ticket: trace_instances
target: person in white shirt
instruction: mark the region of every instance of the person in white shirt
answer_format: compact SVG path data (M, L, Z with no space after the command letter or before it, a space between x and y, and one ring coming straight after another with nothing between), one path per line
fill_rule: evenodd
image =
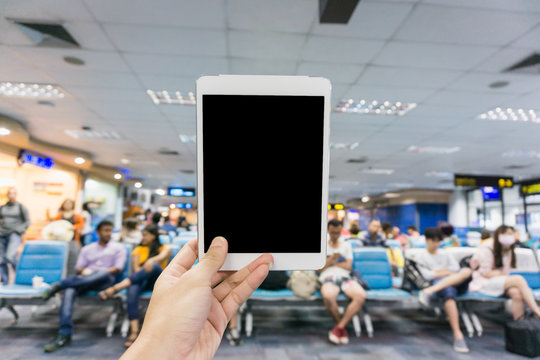
M439 249L440 244L444 236L440 229L436 228L426 228L424 233L426 240L426 251L419 254L414 260L418 263L420 272L425 279L431 281L432 285L440 284L443 279L447 280L462 278L461 282L455 281L454 285L445 287L441 289L434 286L429 287L423 290L419 294L419 300L424 306L429 306L429 300L432 295L436 295L444 300L444 309L451 327L454 339L454 350L458 352L469 352L469 351L459 324L459 313L455 299L457 295L467 293L471 272L469 268L460 269L458 262L450 255L443 250Z
M349 340L346 326L352 318L362 307L366 298L366 292L355 279L351 275L353 260L353 254L351 244L339 238L344 225L339 221L334 219L328 222L328 231L329 237L327 249L327 260L325 266L319 270L319 279L322 285L320 290L323 297L324 303L326 308L336 323L335 327L329 332L329 340L335 344L347 344ZM338 311L337 297L341 291L351 299L342 317Z

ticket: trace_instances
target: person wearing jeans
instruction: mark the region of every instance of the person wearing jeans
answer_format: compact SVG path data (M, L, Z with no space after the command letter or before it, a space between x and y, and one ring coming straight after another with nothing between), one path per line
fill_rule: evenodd
M17 252L21 242L21 237L30 224L30 219L26 207L16 200L17 193L15 188L10 188L7 193L8 201L4 206L0 207L0 217L1 221L0 228L0 273L2 284L7 285L9 281L9 266L10 264L15 272L17 264Z
M57 337L51 342L44 346L45 352L53 352L66 345L70 342L73 331L73 325L72 318L74 303L77 296L85 293L91 290L100 290L113 284L115 280L115 275L123 271L126 260L126 249L121 245L110 241L113 229L113 223L106 220L97 225L97 232L99 237L99 241L85 246L81 251L77 260L76 269L77 276L69 277L57 283L51 285L49 289L42 294L42 299L46 301L58 292L63 290L63 294L62 303L60 309L60 326Z
M142 232L142 242L132 251L132 266L133 274L128 278L100 292L99 295L103 300L113 297L117 292L127 288L127 307L128 317L130 321L130 334L124 345L128 347L132 345L136 339L139 333L139 299L142 292L152 290L155 282L168 263L171 253L170 249L166 245L162 245L159 241L159 229L157 225L153 224L147 226Z

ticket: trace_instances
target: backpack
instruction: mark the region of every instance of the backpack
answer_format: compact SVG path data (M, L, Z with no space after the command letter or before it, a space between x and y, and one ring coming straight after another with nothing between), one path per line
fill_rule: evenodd
M416 289L421 290L430 286L431 285L430 281L426 280L421 273L419 269L419 265L416 261L406 258L405 259L403 278L403 283L402 288L405 290L411 291Z
M286 289L287 285L288 277L286 271L270 271L267 277L259 287L260 289L269 290L277 290Z
M313 271L292 271L290 275L289 279L287 283L287 287L294 293L294 295L305 299L310 298L319 288L319 283L317 274Z

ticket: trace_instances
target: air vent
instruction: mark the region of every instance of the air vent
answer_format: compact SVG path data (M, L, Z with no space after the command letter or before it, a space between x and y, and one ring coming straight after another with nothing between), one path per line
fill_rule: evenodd
M65 130L65 133L77 139L97 139L112 140L116 140L121 139L121 136L117 133L113 131L108 131L86 130Z
M531 165L510 165L503 168L506 168L504 169L513 170L518 170L527 168Z
M368 158L364 156L365 157L353 158L349 159L348 158L347 163L353 163L360 164L364 163L368 161Z
M158 154L163 155L173 156L177 156L181 154L178 151L166 149L160 149L158 152Z
M38 46L51 47L74 48L80 48L79 44L63 26L59 24L49 23L30 22L22 20L13 20L15 25Z
M519 73L528 74L540 74L540 54L534 53L533 54L504 70L502 71L505 72Z

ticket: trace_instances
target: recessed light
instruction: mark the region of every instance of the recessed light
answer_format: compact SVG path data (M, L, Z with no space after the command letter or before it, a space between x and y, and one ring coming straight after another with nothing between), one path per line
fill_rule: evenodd
M497 81L490 84L489 85L490 88L500 88L505 87L510 83L507 81Z
M160 196L164 196L166 193L164 189L157 189L156 188L155 193Z
M0 136L6 136L10 134L11 132L10 130L4 127L0 127Z
M122 179L122 174L118 173L117 173L115 174L114 175L114 179L118 180Z
M170 93L166 90L156 91L148 89L147 93L155 104L168 104L196 106L196 98L194 92L183 93L176 91Z
M351 143L330 143L330 147L331 149L340 150L353 150L359 146L359 143L357 142L353 142Z
M396 193L388 193L384 194L384 197L387 198L395 198L400 197L400 194Z
M371 114L380 115L386 115L401 116L416 107L417 103L408 103L384 101L370 101L363 99L359 101L356 101L352 99L342 99L334 109L334 112L339 113Z
M528 122L529 121L537 123L540 123L540 111L533 109L526 109L520 108L518 109L497 107L497 108L488 111L477 116L477 119L488 120L518 121Z
M112 140L116 140L121 139L121 135L114 131L108 131L86 130L65 130L65 133L77 139L81 138L88 139L97 139Z
M425 176L432 177L442 177L444 178L453 176L453 174L449 172L444 172L432 170L432 171L427 172L426 171Z
M182 143L195 143L196 141L196 135L191 135L179 134L179 137Z
M0 82L0 95L4 96L13 97L38 98L43 98L47 99L52 98L58 98L56 99L64 98L66 94L64 90L58 86L49 84L26 83L16 82Z
M382 175L390 175L394 173L395 171L396 170L392 169L374 168L366 168L368 169L363 169L362 172L367 174Z
M515 157L520 158L540 158L540 152L531 150L531 151L512 150L510 151L505 152L501 155L504 157L515 158Z
M70 56L66 56L62 58L65 62L70 64L73 65L81 66L85 64L85 62L81 59L76 57Z
M80 165L85 163L86 161L85 159L81 157L78 157L74 159L74 161L75 163Z
M423 147L412 145L407 150L408 152L421 153L445 154L449 154L457 152L460 150L460 147L454 146L456 147L445 147L427 146Z
M176 207L176 205L174 204L170 204L169 207L171 209L175 209Z
M365 203L369 201L370 199L370 197L366 195L367 196L363 196L361 199L362 202Z
M140 189L138 188L142 188L142 183L140 182L135 182L134 185L134 187Z
M125 158L123 158L120 160L122 164L129 164L130 162L130 160Z

